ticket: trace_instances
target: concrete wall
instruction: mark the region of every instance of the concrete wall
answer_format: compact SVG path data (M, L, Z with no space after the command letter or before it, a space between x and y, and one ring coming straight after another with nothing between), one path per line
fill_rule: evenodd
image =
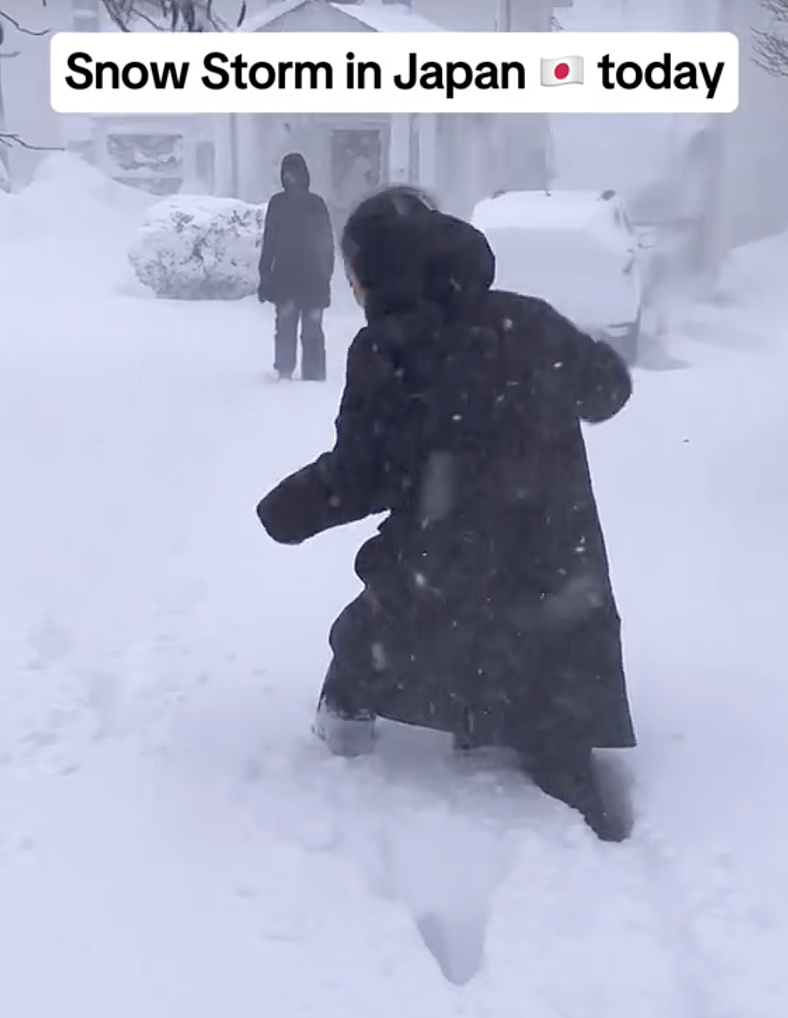
M776 77L763 70L755 61L753 29L768 29L769 20L758 0L704 0L701 8L693 6L693 0L687 0L688 28L695 30L723 30L735 32L740 42L740 105L734 113L709 119L702 222L700 239L705 281L711 284L727 254L734 248L788 229L788 76Z
M741 89L739 110L725 118L723 128L720 197L725 226L721 241L724 250L788 229L788 74L782 78L771 76L754 62L752 28L767 28L768 22L765 13L756 0L734 0L723 7L723 27L736 32L741 44Z

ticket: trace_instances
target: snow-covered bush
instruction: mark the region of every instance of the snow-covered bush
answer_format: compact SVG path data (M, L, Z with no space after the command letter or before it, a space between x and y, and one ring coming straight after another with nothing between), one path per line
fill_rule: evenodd
M188 300L236 300L255 293L258 285L258 265L265 211L265 207L246 203L236 199L201 196L177 195L156 203L148 212L137 232L129 252L129 259L140 282L151 289L158 297Z

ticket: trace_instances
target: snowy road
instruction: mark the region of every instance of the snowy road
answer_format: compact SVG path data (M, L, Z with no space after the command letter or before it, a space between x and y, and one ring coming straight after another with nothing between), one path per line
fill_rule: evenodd
M628 667L641 744L631 763L640 828L627 846L601 846L575 817L495 762L453 762L443 742L392 729L375 761L332 761L309 738L311 711L327 659L326 632L333 615L355 590L351 556L369 523L288 550L266 542L253 508L269 485L329 442L341 383L342 357L357 320L342 308L331 315L332 378L326 386L269 386L262 380L270 354L270 316L255 304L176 305L117 292L111 253L53 235L12 249L0 242L3 295L0 376L0 1014L21 1018L258 1017L273 1006L287 1018L494 1016L498 1018L783 1018L788 1005L785 780L788 706L783 629L788 479L785 468L787 348L779 353L764 309L699 313L675 341L693 365L688 370L643 374L630 409L589 439L626 631Z

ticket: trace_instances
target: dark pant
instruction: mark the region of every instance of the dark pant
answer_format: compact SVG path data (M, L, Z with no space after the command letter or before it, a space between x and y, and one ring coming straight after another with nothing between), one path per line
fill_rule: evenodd
M334 658L329 666L320 695L318 706L336 717L351 720L366 718L370 716L369 712L358 701L356 696L357 686L348 681L348 677Z
M292 377L297 364L298 329L300 321L302 354L301 363L301 378L307 381L323 381L326 377L326 364L325 341L322 325L323 310L319 308L305 308L293 302L276 305L275 340L275 355L274 368L281 377Z

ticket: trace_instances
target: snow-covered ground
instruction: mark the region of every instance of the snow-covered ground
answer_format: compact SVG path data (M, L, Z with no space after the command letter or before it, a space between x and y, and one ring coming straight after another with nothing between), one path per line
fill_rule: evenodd
M629 409L588 437L623 615L631 689L641 743L630 762L640 826L626 846L600 845L576 817L499 764L451 761L443 741L392 728L374 761L331 760L309 735L313 705L327 660L326 629L356 588L351 557L370 522L289 550L268 543L253 514L257 499L285 472L299 466L330 442L345 351L359 318L343 294L328 319L332 377L327 385L270 386L263 379L271 357L271 314L256 303L173 303L147 298L133 286L122 256L135 218L116 195L69 196L51 180L33 196L0 197L0 852L0 1015L12 1018L242 1018L273 1013L286 1018L739 1018L783 1018L788 1007L788 878L785 871L788 692L783 626L788 553L782 532L788 508L785 289L788 240L768 242L734 261L716 304L675 315L670 342L686 369L641 374Z

